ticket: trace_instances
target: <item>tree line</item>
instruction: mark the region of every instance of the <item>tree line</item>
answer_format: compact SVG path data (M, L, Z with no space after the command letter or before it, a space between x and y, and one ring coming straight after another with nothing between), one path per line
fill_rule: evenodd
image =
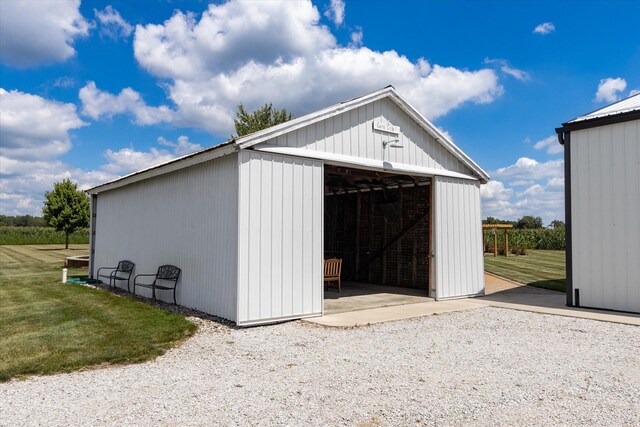
M27 215L20 215L14 216L0 215L0 226L27 227L43 227L47 226L44 218L35 216Z

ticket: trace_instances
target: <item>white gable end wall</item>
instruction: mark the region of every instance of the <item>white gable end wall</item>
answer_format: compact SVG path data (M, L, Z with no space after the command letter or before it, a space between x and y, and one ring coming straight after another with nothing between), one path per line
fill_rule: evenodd
M119 260L129 259L136 264L134 274L155 273L159 265L172 264L182 269L177 289L177 301L179 305L190 307L231 320L236 320L236 285L238 200L238 172L237 153L171 173L163 175L113 190L98 193L97 200L94 274L100 266L116 266ZM159 291L156 295L163 300L173 302L171 292ZM135 292L151 297L149 289L139 288Z
M402 170L419 169L454 173L476 179L473 172L432 136L388 98L384 98L366 105L350 110L259 144L255 148L259 150L274 151L328 160L340 158L347 162L357 159L375 161L380 165L384 162L388 162L388 167ZM396 136L379 131L373 131L373 121L379 121L385 124L391 124L400 128L400 135ZM383 148L383 141L398 139L403 148Z

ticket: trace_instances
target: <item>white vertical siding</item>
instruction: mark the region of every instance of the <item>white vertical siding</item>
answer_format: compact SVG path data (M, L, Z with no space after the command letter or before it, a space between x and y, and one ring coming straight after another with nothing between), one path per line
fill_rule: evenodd
M484 272L481 229L480 186L479 182L442 177L434 177L434 217L435 277L436 299L440 299L484 294Z
M237 324L244 325L271 322L284 319L305 317L322 314L323 280L323 164L319 161L247 150L240 152L239 214L238 309Z
M282 135L256 147L280 147L297 148L309 151L310 158L312 153L328 153L362 159L392 162L397 167L404 165L422 167L450 171L472 176L476 175L457 158L447 150L418 124L389 99L382 99L324 120L288 134ZM401 127L399 137L374 131L372 125L375 120ZM382 140L397 139L401 142L402 148L383 149Z
M580 290L580 302L581 306L640 312L640 223L640 120L626 122L571 132L571 206L573 262L573 287Z
M236 320L236 295L238 208L238 171L237 154L233 154L185 169L98 194L96 211L95 268L103 266L115 266L119 260L129 259L136 263L134 274L155 273L160 264L174 264L182 269L177 291L177 303L231 320ZM160 291L157 296L166 301L172 301L172 293ZM147 296L151 293L143 288L136 291Z

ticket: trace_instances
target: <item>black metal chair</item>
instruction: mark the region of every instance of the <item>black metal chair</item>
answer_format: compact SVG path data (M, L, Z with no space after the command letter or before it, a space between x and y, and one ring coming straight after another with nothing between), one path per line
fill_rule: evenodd
M130 278L134 269L135 265L132 261L127 260L123 260L118 263L117 267L102 267L98 269L97 274L97 279L100 280L100 278L109 278L109 286L116 286L116 280L127 280L127 289L130 293ZM101 270L113 270L107 274L101 274Z
M152 289L152 296L155 301L156 299L156 289L161 290L173 290L174 305L177 305L176 298L176 290L178 279L182 269L172 265L163 265L158 268L157 273L153 274L140 274L135 276L134 281L134 288L133 292L135 296L135 287L137 286ZM138 283L138 277L154 277L153 283ZM162 285L157 283L161 281L167 285ZM168 284L172 282L173 286L168 286Z

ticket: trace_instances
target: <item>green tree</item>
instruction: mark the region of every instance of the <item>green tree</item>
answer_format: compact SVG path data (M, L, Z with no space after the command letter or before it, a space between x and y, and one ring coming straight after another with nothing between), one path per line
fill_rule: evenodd
M559 220L553 220L550 224L549 226L554 229L558 229L565 228L565 224L563 221Z
M79 228L87 227L89 224L89 198L84 192L77 189L77 184L66 179L61 182L55 183L53 191L45 193L45 199L43 211L43 215L44 219L49 226L57 228L56 230L65 232L65 249L68 249L69 235Z
M287 121L293 118L292 114L285 109L279 110L273 107L272 103L267 104L251 113L248 113L245 109L242 103L239 103L234 123L237 135L239 137L262 130L267 128Z
M543 222L541 217L536 217L525 215L518 220L514 228L521 229L534 229L543 228Z

